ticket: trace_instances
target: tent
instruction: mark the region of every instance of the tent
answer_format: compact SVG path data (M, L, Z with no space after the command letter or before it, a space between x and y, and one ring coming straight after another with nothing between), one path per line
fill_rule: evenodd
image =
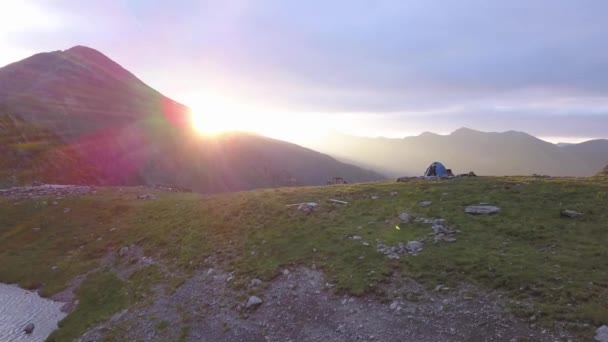
M426 170L424 174L424 176L436 176L440 177L449 176L449 173L445 167L441 162L433 162Z

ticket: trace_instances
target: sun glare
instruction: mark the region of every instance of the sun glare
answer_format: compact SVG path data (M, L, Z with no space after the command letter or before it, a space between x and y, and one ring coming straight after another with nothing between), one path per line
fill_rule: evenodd
M201 92L203 95L191 96L188 101L183 101L191 107L191 125L193 130L204 136L213 136L230 131L248 132L258 134L277 139L303 144L308 142L326 132L332 125L326 116L318 113L297 113L269 108L263 108L244 102L233 100L207 92Z

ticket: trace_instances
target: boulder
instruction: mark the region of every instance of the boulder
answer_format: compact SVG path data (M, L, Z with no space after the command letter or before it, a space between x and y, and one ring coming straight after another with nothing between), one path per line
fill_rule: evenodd
M464 209L467 214L480 215L494 214L499 212L501 210L498 207L489 205L472 205L474 206L469 206Z
M594 339L598 342L608 342L608 326L604 325L603 325L597 329L596 332Z
M255 296L251 296L248 300L245 306L245 308L253 308L258 306L262 304L264 302L259 297Z

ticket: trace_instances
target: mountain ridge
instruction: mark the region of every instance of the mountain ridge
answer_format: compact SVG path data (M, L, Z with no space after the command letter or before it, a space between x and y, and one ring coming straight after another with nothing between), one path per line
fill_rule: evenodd
M29 123L39 130L52 133L56 148L71 148L101 175L101 184L133 185L163 183L175 184L203 192L218 192L293 185L321 185L335 177L342 177L351 181L368 181L384 179L380 174L337 161L331 157L294 144L259 136L238 134L241 138L229 134L212 139L197 135L190 126L190 112L187 107L163 95L99 51L82 45L65 50L37 54L0 69L0 113L7 114ZM10 132L4 132L5 138L13 138ZM57 139L63 140L63 145L57 145Z
M442 161L456 172L464 173L472 170L480 174L491 175L517 175L546 174L556 176L592 176L608 162L608 140L600 139L578 144L560 146L545 141L527 133L513 130L502 132L484 132L464 127L449 134L443 135L427 132L419 135L401 138L371 137L361 137L342 134L327 136L311 146L318 150L359 165L365 165L373 169L381 170L390 176L421 175L430 163L437 160Z

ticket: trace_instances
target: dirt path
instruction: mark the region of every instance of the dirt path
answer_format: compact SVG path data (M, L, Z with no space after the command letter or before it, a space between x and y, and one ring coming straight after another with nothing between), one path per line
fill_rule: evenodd
M257 309L244 309L247 298L229 288L230 275L212 269L202 270L186 282L171 295L158 295L152 305L120 313L107 322L85 334L79 341L100 341L106 332L113 331L124 339L149 341L168 340L206 341L434 341L558 341L566 337L543 330L533 329L526 323L505 312L499 305L500 299L495 295L467 286L452 290L428 291L415 282L395 276L392 282L384 287L387 295L394 299L384 303L377 298L366 297L358 298L336 296L320 271L304 268L286 272L265 287L258 296L264 301Z

